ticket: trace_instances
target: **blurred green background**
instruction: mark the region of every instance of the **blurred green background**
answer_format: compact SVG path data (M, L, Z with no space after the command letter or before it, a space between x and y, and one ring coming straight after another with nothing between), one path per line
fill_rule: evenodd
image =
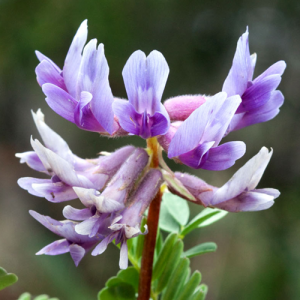
M300 187L299 183L300 157L299 121L300 105L300 2L296 0L177 1L97 0L0 0L0 164L1 168L0 179L1 194L0 205L0 266L19 275L19 283L0 292L0 300L14 300L23 292L27 291L35 295L46 293L64 300L83 300L96 299L96 295L107 279L118 271L119 252L112 244L102 256L93 257L88 254L76 269L69 255L52 256L35 256L36 252L47 244L55 240L55 236L29 216L28 209L62 220L61 210L65 204L51 204L44 199L32 196L18 187L16 182L19 177L40 175L20 164L13 154L30 150L30 135L39 138L29 111L41 108L45 115L47 123L68 142L73 152L83 157L94 157L100 151L110 151L128 143L143 146L144 140L132 138L109 140L93 133L83 131L54 113L46 104L43 93L36 82L34 70L38 62L33 51L37 49L54 60L61 67L72 39L80 23L87 18L89 26L89 39L95 37L105 45L106 56L110 67L110 84L115 96L126 97L121 72L126 61L133 51L140 49L147 53L156 48L163 53L170 67L170 73L163 98L186 94L214 94L220 91L230 68L237 41L248 25L250 32L250 51L258 54L255 77L276 61L284 59L288 66L280 86L286 100L279 115L269 123L255 125L229 135L227 140L244 140L247 145L247 153L236 165L227 171L215 172L200 170L192 172L214 185L222 185L241 166L263 146L273 147L274 154L259 187L277 187L282 193L272 208L263 212L230 214L224 219L208 228L197 231L186 238L186 248L202 242L213 241L218 244L217 252L192 259L192 269L199 269L202 273L204 282L209 285L208 300L254 300L300 299ZM184 167L168 162L176 170L187 171ZM190 205L194 215L202 209L198 206Z

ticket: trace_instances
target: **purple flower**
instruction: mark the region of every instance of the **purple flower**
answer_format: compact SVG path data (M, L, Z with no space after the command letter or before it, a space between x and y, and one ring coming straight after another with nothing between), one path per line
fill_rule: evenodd
M267 148L263 147L260 151L241 168L237 171L229 181L220 188L214 187L209 185L202 180L192 175L176 172L175 175L194 197L198 200L199 204L206 206L218 208L232 212L247 211L255 211L267 209L274 204L274 199L280 195L280 192L276 189L271 188L257 189L256 188L267 166L272 155L272 149L269 153Z
M76 266L77 266L86 253L97 243L104 237L98 234L92 238L76 233L75 228L76 223L68 220L62 221L58 221L46 216L41 215L34 211L30 211L31 216L51 231L60 236L64 238L54 242L48 245L35 254L39 255L43 254L50 255L56 255L63 254L69 252Z
M32 113L38 130L46 146L45 148L40 142L31 140L32 144L35 151L31 151L15 155L20 158L21 163L25 162L33 169L50 175L52 179L42 179L25 177L18 180L18 184L32 194L41 197L45 197L48 201L55 202L60 202L78 198L72 187L75 186L88 188L101 189L114 174L124 161L133 151L135 147L129 146L125 147L117 151L109 156L98 159L90 160L84 160L73 154L65 141L44 122L44 116L39 109L36 114Z
M284 98L281 92L276 90L281 80L281 76L286 68L286 64L284 61L280 61L274 64L259 76L253 80L253 75L256 62L256 54L250 55L248 38L249 34L247 29L245 33L239 39L232 66L224 83L222 91L225 91L229 96L240 95L242 99L242 102L238 108L228 128L227 133L231 131L240 129L247 126L254 124L268 121L275 117L279 112L279 107L283 104Z
M102 43L97 47L97 40L93 38L84 48L87 38L87 21L85 20L80 26L73 40L66 57L64 66L62 70L47 57L37 51L36 54L40 62L36 69L37 81L42 87L43 91L47 97L46 100L49 106L58 114L64 118L74 123L80 128L85 130L99 132L105 134L115 134L119 127L115 120L112 108L113 98L108 79L109 69L104 53L104 47Z
M128 201L127 207L115 218L109 228L113 231L105 237L95 248L91 254L95 256L104 252L109 244L115 239L115 244L121 243L120 259L119 263L120 269L126 269L128 265L127 240L136 236L147 233L147 228L145 225L145 232L141 232L140 227L143 214L155 196L159 189L162 182L162 176L160 171L156 169L151 169L144 177L135 191Z
M74 190L81 201L85 206L91 209L95 209L95 213L81 223L75 226L76 233L93 236L98 232L104 219L111 213L119 211L125 207L129 195L134 185L148 163L149 157L145 150L139 148L135 150L123 164L108 184L102 193L95 189L89 189L78 187L74 187ZM68 214L68 218L75 219L72 215Z
M245 144L242 142L228 142L218 146L235 112L241 101L240 96L234 96L227 98L226 93L222 92L212 97L193 112L183 123L180 124L176 132L176 128L169 128L176 134L169 134L169 138L168 157L173 158L193 168L198 169L200 168L210 170L223 170L232 166L238 158L244 155L245 151ZM168 142L163 141L166 146Z
M161 53L157 51L152 51L147 58L142 51L136 51L129 58L123 70L123 77L129 101L123 100L115 100L113 104L113 109L122 128L131 134L138 135L145 139L159 135L165 134L168 130L170 123L170 119L165 107L161 104L161 99L169 72L169 68L165 59Z

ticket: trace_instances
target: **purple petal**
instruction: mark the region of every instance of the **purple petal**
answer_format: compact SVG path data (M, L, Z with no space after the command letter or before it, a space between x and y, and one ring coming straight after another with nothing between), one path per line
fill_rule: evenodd
M32 189L36 191L40 196L44 197L49 201L55 203L57 203L72 200L77 198L77 196L72 187L64 184L65 183L60 182L54 183L51 182L47 183L33 183L32 185Z
M240 37L237 44L237 48L235 53L232 66L226 79L223 85L222 91L227 92L228 96L239 95L241 96L247 88L247 82L252 79L251 77L253 73L253 69L249 49L249 45L248 38L249 34L247 29L245 33Z
M108 244L112 242L112 241L115 237L115 233L111 234L104 238L95 248L92 252L91 254L94 256L96 256L103 253L107 248Z
M159 112L161 108L160 103L162 95L167 79L169 72L169 68L165 59L161 53L157 51L152 51L147 58L144 53L139 50L132 54L125 65L122 73L129 101L138 113L142 113L146 111L152 116L155 112Z
M39 184L47 183L51 183L51 179L41 179L28 177L19 178L17 182L20 187L26 190L31 194L35 196L42 197L44 197L44 195L34 189L33 189L32 185L36 183Z
M216 146L223 136L233 115L241 100L238 96L227 98L225 93L221 92L212 97L192 113L189 118L184 121L175 134L170 144L168 155L169 158L175 157L188 152L196 148L202 142L209 142L214 141Z
M65 82L67 88L70 94L75 98L76 94L78 75L79 70L81 61L81 54L85 43L87 39L87 19L81 23L81 24L76 34L75 35L66 57L64 66L63 71L63 75Z
M121 244L120 254L119 265L120 269L127 269L128 265L128 253L127 240L125 239Z
M178 156L181 162L192 168L197 169L202 165L202 160L204 156L214 144L214 141L210 142L207 142L199 145L199 146L192 150L186 153L182 154Z
M77 103L77 101L69 94L55 85L48 83L47 83L42 86L43 91L46 95L47 96L46 101L51 108L58 114L69 121L75 123L74 117L74 113Z
M271 196L275 198L274 199L280 196L280 194L279 190L271 188L265 188L263 189L254 189L253 192L263 193Z
M251 55L250 58L250 63L251 61L250 66L251 64L250 70L248 74L248 81L252 81L253 76L255 67L256 65L257 57L256 53L255 53Z
M83 235L87 235L90 237L94 237L97 233L101 225L102 220L99 216L98 214L97 214L85 220L79 224L78 223L75 227L75 231L79 234Z
M279 107L283 104L284 100L284 96L281 92L276 90L276 91L272 92L270 99L268 102L254 110L251 111L244 114L240 120L234 125L232 126L231 131L240 129L251 125L268 121L274 118L279 112Z
M19 158L20 158L20 163L25 163L31 168L34 170L41 172L46 172L46 170L41 161L37 155L34 151L29 151L21 153L16 153L15 156Z
M70 243L65 239L60 239L62 240L58 240L46 246L36 253L36 255L43 255L41 254L50 255L58 255L63 254L69 252L70 248L69 250Z
M50 174L54 174L58 176L59 179L68 185L73 186L77 186L90 188L94 186L88 179L82 176L76 174L72 165L68 162L50 150L46 148L37 140L33 141L32 139L31 143L36 153L37 153L43 164Z
M84 49L79 73L78 82L77 98L79 98L82 91L90 92L93 96L91 103L91 107L96 119L103 126L102 131L106 131L112 134L114 129L114 116L112 108L113 98L108 79L109 69L104 53L104 48L103 43L99 45L98 49L96 48L97 40L93 39L87 44Z
M149 117L148 127L150 124L151 128L150 126L151 137L162 135L166 134L170 126L170 119L167 112L162 104L161 103L161 108L160 112L156 112L154 115Z
M62 70L49 58L44 55L40 52L39 51L35 51L35 53L39 61L42 62L44 60L45 60L51 64L57 71L60 75L62 72Z
M272 155L272 150L269 152L267 148L263 147L259 152L259 153L252 158L242 167L237 171L229 181L216 191L212 200L211 204L215 206L218 204L236 197L245 191L250 191L254 189L257 185L260 180L269 161Z
M71 220L79 221L84 220L92 216L91 210L89 208L79 209L73 208L72 206L68 205L64 207L63 212L64 217Z
M76 266L77 267L79 263L82 259L84 256L86 252L84 248L76 244L71 244L69 248L70 254Z
M113 110L115 114L118 118L118 120L122 128L126 131L135 135L140 135L141 114L140 116L140 114L136 112L132 104L125 100L115 100L113 103Z
M102 213L110 213L115 211L119 211L120 209L124 208L124 204L122 202L119 198L123 198L123 197L119 195L117 190L114 194L114 196L118 193L118 199L114 199L113 195L112 194L110 198L105 196L107 193L103 193L104 195L100 195L100 194L97 190L93 189L88 189L76 187L73 188L81 202L87 207L96 206L97 210ZM124 187L124 192L119 192L121 195L125 194L126 196L126 190Z
M255 109L265 104L270 98L272 91L274 91L278 86L281 80L281 79L280 75L270 75L255 83L246 90L242 97L242 102L238 108L236 113L240 113Z
M244 155L246 150L246 146L244 142L235 141L233 142L228 142L221 145L217 147L212 148L208 151L206 160L198 167L208 170L224 170L229 168L234 165L236 160L240 158Z
M271 207L274 203L274 197L264 193L256 192L245 192L243 193L237 197L224 202L218 204L216 207L230 212L251 211L257 211Z
M66 88L63 77L61 76L61 72L58 71L53 64L46 60L44 60L36 67L35 71L37 76L37 80L40 86L41 86L46 83L50 83L66 91Z
M32 115L37 128L42 139L46 147L54 152L64 159L71 163L73 163L75 159L75 158L73 154L65 140L55 132L45 123L44 119L44 115L41 111L40 108L36 113L32 112Z
M271 66L259 76L253 81L254 84L260 81L270 75L280 75L280 76L284 73L286 66L286 65L285 61L279 61L277 62Z
M74 116L75 122L76 124L79 128L91 131L100 132L106 132L106 131L97 120L91 110L91 103L93 96L91 93L87 92L81 92L80 99L75 109Z

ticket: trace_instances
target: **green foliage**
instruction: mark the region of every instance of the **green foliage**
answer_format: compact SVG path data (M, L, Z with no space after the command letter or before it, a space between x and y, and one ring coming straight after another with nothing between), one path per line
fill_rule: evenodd
M118 272L117 276L110 278L106 283L106 287L99 292L98 296L98 300L102 300L119 299L121 300L126 299L131 299L129 300L135 299L135 295L138 291L139 275L138 271L133 267L130 267L125 270L122 270Z
M196 256L211 252L215 252L217 248L217 246L215 243L211 242L206 242L208 243L203 243L196 246L184 252L182 255L184 257L190 258Z
M37 296L33 298L32 297L29 293L25 292L27 293L23 293L18 299L19 300L60 300L57 298L49 298L49 296L44 294L42 295Z
M1 290L17 282L18 281L18 277L15 274L11 273L7 273L6 270L0 267L0 290Z
M199 271L195 271L191 276L190 262L190 258L207 253L216 251L217 247L216 243L210 242L202 243L190 249L184 251L183 239L185 235L196 229L205 227L219 220L225 216L227 212L217 209L205 208L194 218L188 223L190 214L189 207L186 201L177 196L168 192L163 195L161 206L159 225L157 235L152 276L151 295L151 299L169 300L204 300L207 293L207 286L203 284L199 285L201 281L201 275ZM106 283L105 288L100 291L98 295L98 300L115 300L136 299L138 291L139 274L141 266L141 259L145 237L142 235L128 240L128 256L133 266L121 271L115 276L109 279ZM171 233L164 240L161 230ZM142 231L146 222L146 218L143 218L141 226Z

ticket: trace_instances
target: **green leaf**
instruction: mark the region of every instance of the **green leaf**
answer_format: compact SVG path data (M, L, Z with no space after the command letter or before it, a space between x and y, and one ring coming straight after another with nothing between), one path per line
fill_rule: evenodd
M35 296L34 300L49 300L49 296L47 295L40 295L36 297Z
M171 276L172 276L173 272L177 266L181 256L183 248L183 242L179 239L174 245L172 249L171 253L167 259L166 265L162 272L161 276L158 279L157 287L155 292L159 293L160 292L165 288L168 283Z
M135 290L135 292L138 292L139 278L139 274L137 270L133 267L128 267L127 269L119 271L117 275L117 278L121 280L125 283L129 284L133 286Z
M189 212L189 207L186 200L182 199L182 198L171 193L167 192L163 194L163 198L162 199L165 203L170 213L177 222L183 226L187 224L189 218L190 210Z
M176 294L183 285L186 278L186 275L188 271L189 264L190 262L188 258L181 258L179 262L177 267L170 278L165 292L163 295L162 300L165 300L174 299Z
M11 273L7 273L6 270L0 267L0 290L1 290L17 282L18 281L18 277L15 274Z
M201 284L198 289L190 300L205 300L208 290L208 289L207 285L203 284Z
M192 296L200 282L201 282L201 274L199 271L195 271L192 275L191 277L181 290L181 291L176 300L186 300L190 298Z
M189 223L181 232L181 235L184 236L189 233L193 230L200 227L201 224L206 221L210 218L219 213L218 211L215 211L201 216L201 213L198 215L191 221Z
M196 256L211 252L215 252L217 248L217 246L215 243L211 242L207 242L198 245L186 251L182 254L182 257L186 257L190 258Z
M160 228L165 231L170 232L179 232L180 230L180 224L174 218L169 211L167 206L165 202L163 200L161 204L159 223L159 228Z
M121 283L119 284L111 287L107 287L101 290L98 294L98 300L132 300L136 299L135 295L135 291L133 286L129 284L125 283Z
M26 292L27 293L23 293L23 294L19 296L18 300L31 300L31 295L30 294Z
M152 281L153 281L159 277L163 271L167 262L167 261L171 254L173 249L173 246L177 238L177 234L176 233L172 233L170 234L169 234L164 243L161 251L154 265L153 270L152 277Z
M115 276L110 278L109 278L106 283L105 282L106 287L111 287L119 284L122 283L122 280L119 278Z
M205 209L201 211L201 212L198 216L202 217L213 212L215 212L217 211L218 213L212 216L203 222L199 224L199 228L207 226L212 224L218 221L227 215L229 213L226 211L214 208L205 208Z
M158 231L156 241L155 250L156 258L157 258L161 251L164 243L163 238L163 237L160 230L158 228Z

